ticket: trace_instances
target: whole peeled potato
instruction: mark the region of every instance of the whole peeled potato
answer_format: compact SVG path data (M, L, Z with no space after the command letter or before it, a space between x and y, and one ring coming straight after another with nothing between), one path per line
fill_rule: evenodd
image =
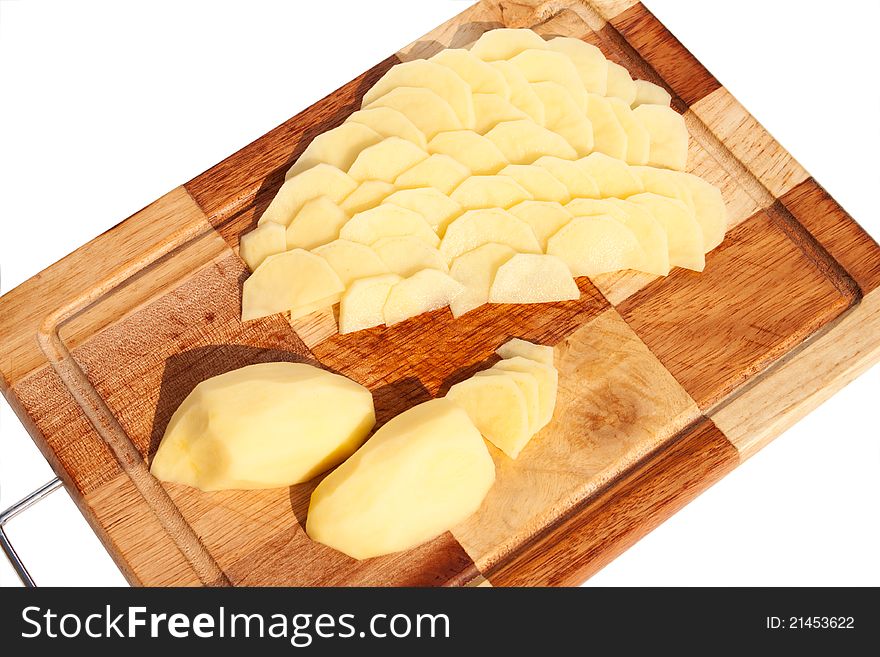
M361 445L375 424L373 398L368 389L349 379L306 364L275 362L252 365L213 377L198 384L173 415L151 465L151 473L161 480L189 485L207 491L226 489L255 489L283 487L306 481L343 461Z

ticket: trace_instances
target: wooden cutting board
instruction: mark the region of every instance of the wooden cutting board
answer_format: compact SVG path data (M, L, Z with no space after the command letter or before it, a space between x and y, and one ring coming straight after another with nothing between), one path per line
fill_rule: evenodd
M193 180L174 190L0 299L0 387L130 582L147 585L557 585L581 582L880 358L880 248L680 43L642 5L628 0L483 0ZM483 31L501 26L530 27L546 35L576 36L594 44L637 76L667 87L691 132L689 169L721 187L732 218L728 235L700 274L678 269L662 280L628 272L582 280L580 301L532 306L485 306L454 322L445 308L395 326L336 336L332 317L319 314L290 324L281 315L242 325L238 318L245 267L236 255L239 237L251 228L282 182L284 173L314 135L340 124L375 80L395 63L470 43ZM561 392L555 417L514 462L493 449L498 480L478 513L438 539L408 552L360 562L308 540L303 529L309 496L317 481L279 490L206 493L153 480L147 466L172 412L199 380L246 364L271 360L317 361L372 388L380 423L485 366L500 343L513 336L555 345Z

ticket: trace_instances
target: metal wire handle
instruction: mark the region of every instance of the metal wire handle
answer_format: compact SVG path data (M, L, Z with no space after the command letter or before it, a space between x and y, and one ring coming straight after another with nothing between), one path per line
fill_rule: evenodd
M35 583L17 552L11 543L4 529L5 525L12 519L63 486L61 480L56 477L31 493L4 511L0 513L0 546L25 587L36 587Z

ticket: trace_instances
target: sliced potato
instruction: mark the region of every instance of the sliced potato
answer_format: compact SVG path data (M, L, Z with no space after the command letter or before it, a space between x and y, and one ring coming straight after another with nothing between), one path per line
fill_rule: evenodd
M502 73L497 69L478 57L471 50L456 48L446 48L431 57L430 61L450 68L469 85L473 94L496 94L506 99L510 99L510 87Z
M382 204L354 215L340 230L340 238L369 245L384 237L390 237L411 235L419 238L429 246L436 247L440 240L429 224L421 214L393 204Z
M289 178L320 163L327 163L344 171L348 170L355 159L363 149L377 143L383 139L382 135L363 124L346 122L339 126L316 136L310 143L287 173L286 177Z
M369 109L377 107L388 107L396 110L408 118L428 140L439 132L460 129L464 127L458 116L450 104L441 96L429 89L418 87L398 87L371 102L365 109Z
M453 108L463 128L473 128L474 118L470 86L452 69L429 60L417 59L395 65L365 93L362 105L366 107L395 89L403 87L429 89L445 100Z
M608 81L608 68L606 60L600 49L577 38L559 36L547 41L547 48L562 53L568 56L576 68L586 91L592 93L606 96Z
M503 169L498 174L512 178L531 194L534 199L539 199L543 201L556 201L562 203L568 202L570 197L567 187L555 177L545 168L529 165L510 164Z
M695 218L702 228L704 243L704 251L708 252L718 246L723 239L727 228L727 210L720 189L697 176L689 173L679 173L678 176L680 181L690 192L695 211Z
M444 272L434 269L424 269L399 282L392 287L385 304L383 311L386 325L390 326L415 316L447 306L464 290L463 286Z
M688 141L688 134L683 117L670 107L661 105L646 104L637 106L633 111L633 116L645 126L649 133L651 144L648 165L663 167L681 171L686 168Z
M485 244L493 242L507 245L518 252L529 253L541 253L541 248L530 226L507 211L497 208L484 209L467 211L449 224L440 246L441 253L449 260Z
M540 345L518 338L513 338L498 348L496 352L502 359L509 359L519 356L554 368L554 351L553 347L546 345Z
M529 225L532 229L542 250L546 250L547 240L571 219L573 215L557 201L536 201L525 201L510 208L509 212Z
M547 253L558 257L566 263L574 276L590 276L625 269L643 270L645 255L643 250L632 231L620 222L607 215L591 216L575 217L548 240Z
M530 164L543 156L553 156L571 160L577 158L577 152L562 136L528 120L518 120L499 123L484 135L493 142L505 156L510 163L517 164Z
M571 198L584 197L599 197L600 191L597 183L588 172L586 167L580 166L576 161L548 156L544 156L535 161L534 165L546 170L563 184L567 189Z
M535 377L538 384L540 415L538 426L538 430L550 423L556 406L558 383L558 373L552 363L543 363L524 356L516 355L507 358L495 364L493 368L504 371L523 372L528 373Z
M334 241L316 248L312 252L326 260L345 286L348 287L354 280L389 273L389 270L375 251L368 246L364 244L343 239L338 239Z
M493 142L472 130L459 130L439 133L429 142L428 149L431 154L446 154L460 162L474 174L483 175L496 173L508 163L504 155Z
M385 198L395 191L395 187L390 183L377 180L369 180L363 182L342 201L340 206L349 217L378 205Z
M395 181L395 187L399 189L434 187L445 194L449 194L465 179L472 173L463 165L447 155L435 154L420 162L410 169L402 173Z
M518 253L500 267L490 288L489 303L543 303L579 299L580 291L564 261L552 255Z
M475 131L480 134L484 134L496 125L502 122L526 119L530 118L527 114L518 108L510 101L498 94L475 93L473 97L475 116Z
M372 129L383 137L389 137L396 136L412 142L424 150L427 146L427 141L424 134L404 114L390 107L377 107L359 110L353 113L346 119L346 123L359 123Z
M302 249L296 249L270 256L244 281L242 295L242 321L251 320L300 307L334 295L341 295L344 287L338 276L323 258Z
M438 235L442 236L448 223L463 212L461 206L447 195L432 187L402 189L395 192L382 201L385 203L390 203L417 212L422 215Z
M307 315L330 308L340 300L340 294L334 294L310 303L302 305L290 311L290 318L293 320L298 319Z
M547 43L536 33L530 29L498 28L486 32L471 46L470 51L476 56L485 61L508 60L525 50L545 48Z
M647 164L650 154L650 136L645 126L633 116L631 108L621 99L608 97L608 101L627 136L627 143L626 162L635 165Z
M637 94L637 88L627 69L620 65L610 61L607 61L608 70L607 75L607 85L606 96L622 99L629 107L634 101Z
M587 155L592 152L594 147L592 126L581 108L576 104L569 91L558 83L548 81L531 84L545 107L545 127L563 137L575 150L579 156Z
M403 277L408 277L423 269L436 269L445 273L449 271L446 260L437 249L429 246L420 238L411 236L381 238L371 246L391 272Z
M319 196L325 196L338 203L352 192L357 186L357 182L346 173L328 164L320 164L286 180L261 216L258 223L274 222L287 226L306 202Z
M341 207L325 196L321 196L307 202L297 214L286 230L286 241L287 249L301 248L309 250L337 239L341 228L348 220L348 216Z
M538 124L543 125L545 120L543 104L537 96L524 75L516 66L505 60L491 62L490 65L502 73L511 89L510 98L511 103Z
M504 376L513 380L523 393L527 411L529 434L533 435L540 429L541 411L539 400L538 382L534 375L528 372L517 371L493 367L476 373L475 377L488 376ZM508 454L512 458L516 458L518 454Z
M474 376L452 386L445 397L463 409L482 435L511 458L515 458L532 435L529 429L528 409L524 394L513 378L501 376Z
M692 213L682 201L651 193L644 193L629 197L627 201L640 204L654 216L666 229L669 251L669 261L672 266L678 266L701 272L705 266L705 253L702 229Z
M361 151L349 170L349 176L361 182L367 180L378 180L391 183L401 174L428 157L428 153L409 141L398 137L389 137Z
M632 104L633 108L643 104L670 105L671 101L671 95L663 88L653 83L643 80L635 80L636 92L636 96Z
M384 306L391 289L394 285L402 280L400 276L393 274L384 274L355 280L347 287L340 300L339 319L339 334L345 334L380 325L384 322Z
M283 225L272 222L268 222L259 226L255 229L245 234L240 238L239 249L239 255L245 262L251 271L255 270L267 257L286 250L286 231Z
M507 60L518 68L529 82L535 82L552 81L558 83L569 91L574 101L583 113L587 108L587 94L579 73L569 57L562 53L544 49L528 49Z
M589 95L586 115L592 124L594 149L599 152L621 160L626 158L628 147L627 134L617 117L611 104L607 98L593 94Z
M631 167L632 172L639 177L642 183L643 191L657 194L680 200L693 210L695 209L694 201L690 190L682 180L683 173L669 169L647 166Z
M508 208L524 200L531 199L531 194L513 179L507 176L494 175L472 176L464 180L449 196L465 209L498 208Z
M588 174L596 183L601 197L615 197L622 198L645 191L639 176L624 161L610 157L602 153L597 152L577 161L578 166Z
M488 302L489 290L498 268L516 253L511 247L505 244L493 243L486 243L455 258L450 268L450 275L464 286L464 291L451 302L450 308L455 318L483 305Z

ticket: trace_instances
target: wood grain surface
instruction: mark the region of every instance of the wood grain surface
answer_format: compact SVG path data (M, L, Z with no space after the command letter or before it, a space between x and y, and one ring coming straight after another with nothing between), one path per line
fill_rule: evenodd
M128 580L137 585L546 585L574 584L588 576L880 357L880 248L649 11L633 0L483 0L9 293L0 298L0 387ZM720 187L730 214L730 233L701 274L677 270L663 280L630 272L579 280L583 298L574 302L526 306L487 306L455 320L443 309L399 324L340 337L331 311L293 321L279 315L243 324L238 320L245 267L235 253L240 235L251 228L280 185L285 171L314 135L338 124L357 107L365 90L394 63L471 42L486 30L502 26L531 27L543 35L572 35L599 46L610 59L669 89L691 135L688 169ZM359 563L309 540L302 529L310 493L318 480L287 489L206 493L153 480L146 468L173 410L201 379L244 365L269 360L306 360L345 374L372 388L380 423L494 361L494 349L512 336L554 345L561 378L559 405L554 419L513 462L494 450L498 481L479 512L443 536L414 550Z

